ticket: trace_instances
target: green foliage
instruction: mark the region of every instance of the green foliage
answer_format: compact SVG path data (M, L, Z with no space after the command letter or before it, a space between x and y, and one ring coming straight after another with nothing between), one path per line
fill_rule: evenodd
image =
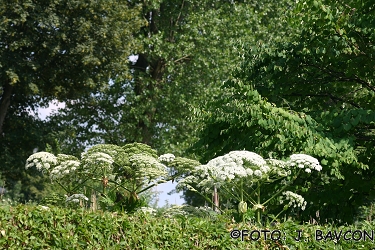
M43 150L46 143L52 143L52 138L48 135L51 131L49 127L42 121L39 120L28 114L26 110L15 110L12 106L10 112L14 114L8 117L8 122L4 126L5 131L7 131L6 136L1 136L0 143L0 149L2 153L0 155L0 171L5 188L9 191L9 198L16 200L20 202L25 202L31 200L39 201L47 194L51 192L48 178L44 178L36 171L29 171L27 174L24 170L25 159L37 148Z
M182 217L189 218L195 217L202 218L216 218L220 215L212 209L208 207L200 207L198 208L193 206L187 205L182 205L180 206L173 206L164 210L162 214L162 216L170 218L177 217L184 218Z
M225 80L238 65L238 61L246 50L237 44L265 40L279 40L287 29L284 21L280 19L294 2L290 1L249 1L224 1L220 2L209 0L199 1L195 0L185 1L157 0L153 1L132 1L141 4L143 17L148 21L148 25L141 28L137 37L137 42L142 48L133 51L138 56L138 60L130 65L131 78L124 80L115 79L105 91L83 95L73 102L67 102L67 107L51 119L63 131L59 138L63 141L72 140L74 145L105 143L120 145L133 142L143 142L162 152L172 152L181 156L194 138L194 131L202 125L194 119L186 119L194 116L193 111L197 106L213 99L215 93L219 92L219 83ZM278 30L272 36L266 33L271 30Z
M47 193L51 192L45 185L46 180L34 173L29 176L25 175L23 170L25 158L33 152L34 148L44 149L46 143L53 144L51 137L53 131L58 134L59 129L37 119L30 114L36 107L47 105L49 100L57 99L63 101L76 98L86 92L105 88L110 78L115 77L124 78L128 62L126 58L132 51L138 47L134 42L133 32L146 23L138 14L140 10L138 6L130 7L126 1L61 0L51 1L15 1L3 0L0 6L0 132L0 160L1 164L0 170L6 180L8 189L12 189L16 182L21 180L22 186L23 200L40 199Z
M21 205L16 207L0 206L0 247L6 249L43 249L47 248L70 249L200 249L277 249L281 248L290 249L371 249L374 243L368 238L364 240L344 240L342 235L340 239L336 241L334 236L319 240L315 238L317 230L321 230L325 237L329 231L339 234L342 229L342 234L349 230L359 230L370 233L374 226L372 222L361 222L354 226L317 225L307 224L299 225L289 220L279 224L262 227L246 224L230 222L229 218L224 215L203 218L194 216L165 218L142 213L131 215L103 212L92 212L51 207ZM231 239L230 232L237 230L248 230L249 234L254 231L268 230L271 232L277 230L281 232L280 240L275 241L271 240L271 233L266 233L268 239L264 240L262 232L259 240L251 240L247 235L242 242L241 238ZM297 242L298 232L301 232L301 240Z
M41 207L19 206L17 207L0 207L0 225L1 229L0 246L7 249L44 248L48 247L64 249L70 248L79 249L142 249L146 247L156 249L175 249L179 248L190 249L222 249L221 246L228 244L233 247L243 245L240 241L231 241L226 229L224 221L200 220L194 218L188 219L182 224L178 219L157 218L142 214L128 216L123 214L103 213L94 213L77 210L70 210L52 207L48 209Z
M1 18L0 33L2 38L1 49L1 86L8 84L15 85L14 94L19 95L26 94L46 98L71 99L86 91L98 88L107 84L109 78L121 74L124 69L124 59L135 46L132 33L145 23L138 16L139 8L129 8L127 2L109 1L96 1L88 0L74 1L34 2L29 0L21 2L4 1L0 7Z
M320 219L341 222L352 222L357 207L373 197L374 129L373 102L373 60L374 56L373 3L360 1L300 1L286 17L292 31L277 42L263 42L256 45L248 43L243 63L234 75L234 79L223 84L224 94L208 107L200 115L206 123L196 147L205 161L217 155L238 149L252 150L263 155L268 154L281 159L292 153L304 152L321 160L324 170L321 178L309 180L309 191L303 196L314 203L304 214L303 218L314 217L316 211L320 211ZM304 188L301 183L296 183L296 187Z

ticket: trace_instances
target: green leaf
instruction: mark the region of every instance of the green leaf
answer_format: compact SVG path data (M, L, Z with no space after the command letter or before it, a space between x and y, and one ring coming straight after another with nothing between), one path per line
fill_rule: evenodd
M348 123L343 125L344 130L348 131L352 128L351 124Z

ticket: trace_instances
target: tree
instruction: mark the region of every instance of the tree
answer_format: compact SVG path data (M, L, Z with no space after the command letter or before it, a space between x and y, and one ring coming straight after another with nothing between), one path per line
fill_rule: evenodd
M265 43L254 46L250 45L241 69L237 72L235 80L225 83L224 88L228 94L219 99L209 110L203 120L207 123L196 146L205 152L203 159L207 160L218 154L222 154L237 149L253 150L261 154L271 153L273 157L285 157L291 153L305 152L321 160L323 170L321 178L310 180L308 187L300 187L297 181L296 187L306 192L305 198L312 201L302 218L315 217L316 211L320 211L320 221L352 222L358 206L369 200L373 195L374 180L373 159L375 113L373 109L373 82L374 34L373 3L358 1L335 2L329 1L305 1L297 5L289 18L289 22L295 31L279 43Z
M1 163L0 170L3 174L8 189L12 189L18 181L22 183L23 196L25 200L42 198L45 181L36 173L30 173L33 177L28 176L24 171L24 161L35 149L44 150L46 143L53 144L53 139L49 135L58 130L32 116L32 112L36 107L46 105L50 100L57 99L61 101L75 98L85 92L103 88L107 86L110 78L123 77L127 63L127 56L137 47L133 33L139 29L145 22L138 14L140 10L138 6L130 7L128 1L94 1L90 0L70 1L14 1L2 0L0 6L1 19L0 26L0 136Z
M1 38L0 45L0 85L0 134L6 133L3 128L8 108L19 99L30 101L26 104L22 101L22 108L28 107L32 109L37 105L53 99L64 100L73 99L85 92L105 87L108 83L109 79L122 76L127 63L125 59L135 47L133 32L138 30L144 22L137 13L141 10L137 7L128 8L128 1L94 1L90 0L72 1L56 1L52 2L44 1L8 1L4 0L1 4L0 11L1 16L0 33Z
M98 92L85 95L72 102L52 120L60 127L66 127L66 133L75 133L74 144L110 143L119 145L130 142L143 142L162 152L171 151L179 155L187 148L193 137L193 133L200 125L192 118L192 109L212 99L219 90L219 83L227 79L230 72L238 66L237 60L244 51L237 45L242 41L266 40L265 25L259 25L260 20L268 21L263 16L273 8L286 9L290 1L274 3L266 1L261 4L255 2L245 3L241 1L197 1L193 0L171 1L143 1L142 14L148 21L148 25L143 27L138 34L138 43L143 47L133 53L139 58L130 67L131 78L126 80L116 79L105 92ZM279 39L276 35L273 39Z
M301 4L296 11L303 14L296 14L294 23L300 31L295 33L297 38L292 42L277 45L277 49L268 51L261 47L250 53L247 62L248 67L243 73L247 80L252 82L262 95L278 105L290 108L297 111L304 111L321 124L330 138L346 138L351 141L359 162L367 168L359 170L342 166L341 172L345 179L338 183L340 192L337 196L336 210L345 210L341 207L343 199L349 199L348 206L354 210L358 205L372 200L374 193L372 180L375 173L373 168L374 154L375 119L374 104L374 73L373 69L375 52L373 46L375 40L374 31L374 3L358 1L308 1L305 5ZM304 25L298 25L302 20Z
M5 187L9 192L9 196L16 201L22 202L32 200L41 200L45 194L52 192L48 180L35 171L29 171L27 174L24 170L25 160L35 149L44 149L47 143L53 144L53 138L51 138L51 127L46 126L46 124L25 111L14 110L10 106L9 113L14 114L11 116L8 115L7 122L4 126L4 131L7 131L7 136L0 140L0 151L2 152L0 155L0 166L1 176L5 183Z

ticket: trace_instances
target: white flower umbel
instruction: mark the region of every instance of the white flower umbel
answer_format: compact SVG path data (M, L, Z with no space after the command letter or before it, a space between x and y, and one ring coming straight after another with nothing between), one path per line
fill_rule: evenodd
M138 170L138 175L142 179L146 178L150 180L150 181L158 179L161 177L164 177L168 175L167 167L163 164L153 157L149 155L140 153L142 154L135 154L130 157L129 161L131 162L133 167Z
M283 192L283 194L288 202L287 206L290 207L296 208L297 207L302 208L300 209L305 210L307 203L302 196L297 194L290 191L285 191L287 192ZM282 205L284 201L282 200L280 202Z
M197 192L197 190L191 186L194 183L199 183L200 179L193 175L188 175L188 176L178 181L177 186L176 184L176 189L177 191L181 191L185 189L187 189L193 192Z
M297 167L302 169L305 168L305 170L307 173L311 172L311 170L321 171L322 169L322 167L317 159L311 156L304 154L294 154L290 156L290 160L286 162L288 163L286 164L292 167Z
M260 178L270 171L270 169L267 165L266 161L259 155L255 153L247 151L232 151L227 154L215 158L211 160L205 165L201 165L195 168L192 174L194 177L189 176L179 182L178 187L189 187L193 183L197 183L199 187L203 188L203 191L207 193L212 192L212 187L220 188L220 186L225 185L233 181L237 181L243 178L252 178L258 179Z
M40 171L44 173L50 170L50 168L57 164L58 163L57 158L56 156L50 153L46 152L37 152L39 153L32 154L26 161L25 169L26 168L27 169L34 166L36 167L38 171Z
M94 167L99 167L108 171L111 171L112 169L113 158L109 155L105 153L99 152L90 153L92 152L88 153L82 153L81 156L83 164L86 169L90 169Z
M186 211L184 209L186 205L180 205L182 206L175 205L167 209L163 212L163 215L168 218L172 218L176 216L181 216L185 217L189 215L190 214Z
M157 210L153 209L155 208L147 207L141 207L137 209L137 212L141 212L145 214L149 214L154 215L157 213Z
M164 154L160 156L159 155L159 159L158 157L159 161L164 162L170 162L174 160L175 158L176 157L172 154L168 153L169 154Z
M267 173L270 169L267 165L265 160L259 155L255 153L247 151L232 151L225 155L215 158L210 161L205 165L200 166L200 168L205 174L219 182L230 181L236 178L255 176L261 177L263 174Z
M78 202L81 200L89 201L87 200L89 200L85 195L81 194L74 194L66 198L66 202L80 203Z
M289 167L285 161L274 159L266 159L267 164L270 168L271 169L270 171L278 176L283 177L285 177L291 174Z
M254 165L259 167L266 166L266 161L259 155L253 152L245 151L232 151L228 153L227 156L231 157L233 160L241 164L243 164L242 160L243 161L247 161L249 164Z
M60 179L68 175L69 174L73 174L77 169L80 165L80 162L76 160L59 160L60 163L50 172L50 178L53 180ZM58 155L58 157L59 159L63 159L65 155Z

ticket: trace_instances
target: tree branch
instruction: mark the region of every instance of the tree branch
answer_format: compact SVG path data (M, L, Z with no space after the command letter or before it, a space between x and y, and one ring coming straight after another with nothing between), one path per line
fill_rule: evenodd
M175 63L176 63L185 59L189 60L190 59L189 56L191 55L188 55L184 56L172 62Z
M366 81L361 79L358 75L354 75L355 77L356 78L352 78L346 77L344 73L332 70L333 69L324 68L320 66L312 64L307 63L304 65L314 67L318 69L331 76L335 77L337 81L350 82L355 82L365 86L370 90L373 90L371 91L375 92L375 87Z
M312 94L304 94L292 93L288 95L283 95L286 96L299 96L304 97L308 96L317 97L329 97L331 100L336 101L334 100L339 100L339 101L348 103L357 108L362 108L359 105L353 102L346 100L343 99L339 97L334 96L330 93Z

